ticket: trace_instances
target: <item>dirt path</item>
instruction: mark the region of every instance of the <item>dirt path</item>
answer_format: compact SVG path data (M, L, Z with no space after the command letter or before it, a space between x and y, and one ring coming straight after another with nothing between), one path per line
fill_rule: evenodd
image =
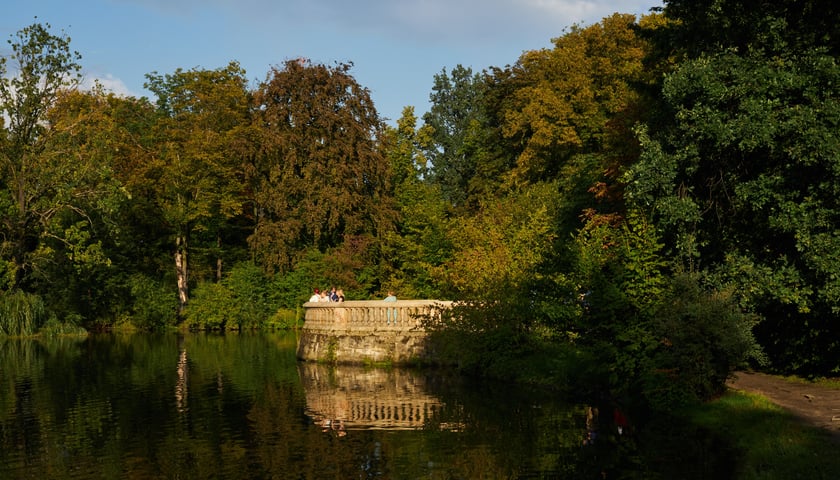
M781 378L759 373L738 372L726 383L730 388L762 395L774 403L787 410L807 424L829 431L840 442L840 389L834 389L806 383L793 382Z

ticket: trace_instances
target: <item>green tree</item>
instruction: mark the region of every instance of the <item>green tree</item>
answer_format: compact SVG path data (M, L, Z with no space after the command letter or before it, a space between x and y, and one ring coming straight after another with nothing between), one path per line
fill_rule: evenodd
M214 70L195 69L187 71L179 69L168 75L148 74L146 87L157 95L158 120L154 133L156 150L144 173L155 185L153 200L170 237L176 274L179 303L183 310L189 299L190 273L192 266L205 265L204 277L220 279L222 266L221 238L227 222L243 214L244 194L244 164L241 150L245 132L249 126L249 95L245 73L235 61L225 67ZM189 261L189 252L203 254Z
M44 238L52 233L50 227L57 215L77 207L74 202L77 197L74 183L66 180L66 175L72 175L74 170L65 156L46 153L49 128L45 116L62 90L75 88L79 81L79 54L70 50L70 38L65 35L56 36L49 32L50 26L36 23L22 29L10 38L11 55L0 57L0 115L7 123L0 137L0 230L0 252L2 281L0 289L26 287L39 265L49 253L41 249ZM14 71L8 71L10 61L16 63ZM87 186L81 186L80 194Z
M556 232L552 208L557 200L556 188L552 183L533 185L518 194L511 194L503 198L487 200L477 215L462 217L450 223L449 237L454 243L455 253L446 265L445 274L449 284L460 298L485 299L511 298L521 295L529 297L528 290L532 283L539 279L538 268L553 249Z
M840 116L837 84L839 71L834 53L836 39L814 32L827 21L812 10L825 5L821 14L836 15L837 8L821 2L796 2L804 9L802 18L778 4L755 10L751 3L734 1L720 2L669 2L664 13L673 19L662 41L683 40L671 48L688 58L664 79L661 123L639 132L643 145L642 160L628 171L629 201L650 213L661 231L668 250L686 270L704 272L722 289L735 285L741 307L758 312L765 318L755 331L777 369L827 373L840 368L835 332L840 302L840 272L837 195L839 144L836 133ZM740 11L749 12L750 23L733 16L720 25L709 20ZM693 41L711 31L719 32L715 39L704 42L700 51ZM814 22L806 27L803 18Z
M480 74L474 74L470 68L457 65L449 74L444 70L435 76L431 95L431 108L423 117L425 127L429 128L432 142L422 148L430 165L428 180L437 185L445 199L455 206L464 207L471 196L481 193L473 180L481 162L481 152L477 141L484 124L483 115L483 96L485 85Z
M559 201L556 184L547 182L523 187L520 191L485 199L475 214L452 218L447 224L447 241L452 244L450 258L440 266L432 270L445 298L456 300L455 305L439 329L434 330L433 341L445 359L475 373L508 378L519 375L530 359L544 354L547 343L556 338L553 322L558 310L567 306L573 298L566 288L557 288L562 282L562 274L546 271L557 240L555 211L552 207ZM544 357L534 361L544 362Z
M751 51L759 50L770 56L777 54L806 50L816 45L824 46L835 56L840 50L840 26L836 21L840 14L840 6L832 0L793 0L762 3L759 8L754 2L740 0L665 0L664 14L674 21L656 35L665 51L677 51L688 58L694 58L713 52L731 50L743 55Z
M126 282L128 275L145 260L133 260L132 246L148 238L145 231L134 232L126 214L130 208L132 196L127 186L125 169L146 155L147 147L144 143L144 133L152 123L151 116L153 110L146 100L118 96L97 87L87 92L75 90L62 92L46 115L50 128L45 151L66 167L56 173L75 186L73 190L55 196L53 202L57 204L63 199L60 195L73 195L72 209L56 216L51 228L54 233L44 240L42 249L55 251L50 262L41 267L38 283L54 312L64 319L80 316L85 322L109 321L129 306Z
M720 281L735 282L742 287L744 307L757 308L769 321L762 339L780 365L801 365L796 357L815 368L834 368L823 354L833 341L826 337L837 317L840 286L835 274L840 267L836 253L840 239L835 227L839 220L836 187L840 144L833 133L838 125L840 109L835 84L840 72L833 58L817 53L799 53L791 58L762 59L725 53L686 62L665 82L665 96L676 113L674 129L665 135L645 139L646 151L642 161L631 170L633 202L648 205L667 234L668 243L687 267L721 272ZM804 341L791 343L795 333Z
M733 288L721 289L708 283L702 275L683 272L672 273L655 225L634 209L624 218L614 215L592 215L579 233L575 245L578 251L575 278L580 284L582 314L570 324L575 341L591 354L594 361L583 368L621 402L658 411L668 411L687 404L705 401L723 391L729 373L749 360L762 361L763 356L751 331L757 317L743 311Z
M383 255L382 277L386 279L386 288L400 292L400 297L413 298L437 298L441 295L439 275L435 273L449 260L453 249L451 241L447 238L448 204L440 193L439 185L426 181L429 166L424 151L431 142L429 125L417 129L417 118L412 107L406 107L395 128L387 128L386 134L387 155L394 173L393 194L400 214L394 231L388 233L383 239L382 251Z
M381 138L383 126L367 90L358 84L350 74L351 64L340 64L333 67L311 64L303 59L287 61L283 68L274 69L255 94L256 147L249 173L257 214L255 231L249 240L252 251L259 262L270 270L286 272L312 247L323 253L340 245L371 245L364 237L375 239L392 229L396 213L389 187L392 175L389 164L382 151Z

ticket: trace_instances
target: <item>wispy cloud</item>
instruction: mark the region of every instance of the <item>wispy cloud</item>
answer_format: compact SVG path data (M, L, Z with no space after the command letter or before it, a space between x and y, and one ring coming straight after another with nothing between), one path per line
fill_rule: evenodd
M88 87L95 80L118 95L144 96L143 78L148 72L171 72L178 68L218 68L235 59L247 70L249 79L260 81L272 66L302 55L319 63L354 62L353 73L360 83L371 90L380 111L388 118L398 118L403 105L415 105L422 113L428 103L428 94L434 75L459 64L478 70L488 67L513 64L525 50L551 47L551 40L563 35L571 25L592 25L615 12L640 14L663 4L660 0L181 0L36 0L13 2L0 23L19 22L24 26L34 14L60 28L69 27L74 47L83 54Z
M181 0L112 0L152 8L168 14L185 15L199 13L208 9L225 9L232 15L253 23L256 28L295 28L297 24L368 33L387 38L420 39L432 43L461 42L473 39L478 43L493 38L503 39L530 34L545 36L545 31L552 31L555 36L571 25L594 23L615 12L645 12L662 2L657 0L431 0L420 1L380 0Z

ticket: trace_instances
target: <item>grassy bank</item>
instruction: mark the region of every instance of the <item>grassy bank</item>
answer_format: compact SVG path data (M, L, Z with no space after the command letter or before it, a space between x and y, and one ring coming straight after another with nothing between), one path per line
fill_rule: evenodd
M688 413L688 417L695 423L713 431L723 438L728 438L737 455L736 479L750 480L755 479L840 479L840 445L830 439L827 432L805 426L795 420L791 415L761 396L737 392L729 392L720 398Z

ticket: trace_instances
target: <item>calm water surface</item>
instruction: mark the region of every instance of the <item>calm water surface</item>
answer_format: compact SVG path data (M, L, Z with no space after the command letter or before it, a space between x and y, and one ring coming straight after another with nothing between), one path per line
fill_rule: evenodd
M469 381L440 370L334 368L296 361L294 334L100 335L74 339L0 340L0 479L241 479L482 479L543 478L728 478L728 463L715 449L716 442L700 432L686 432L673 425L650 432L619 435L603 413L594 419L592 406L569 402L551 393L506 385Z

